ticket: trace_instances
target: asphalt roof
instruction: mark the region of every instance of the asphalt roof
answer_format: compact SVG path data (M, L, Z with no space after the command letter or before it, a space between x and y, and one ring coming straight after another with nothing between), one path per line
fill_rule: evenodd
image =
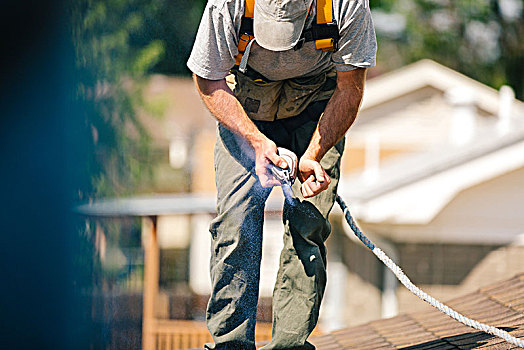
M434 308L434 310L400 315L392 318L373 321L363 325L340 330L326 335L309 339L319 350L352 349L389 349L422 350L471 349L519 349L519 348L499 338L468 327L452 319ZM511 279L488 286L470 294L451 300L446 304L464 315L493 326L504 329L517 338L524 338L524 274L519 274Z
M371 350L401 349L406 350L424 350L483 349L506 350L519 348L499 338L466 326L435 309L428 311L404 314L391 318L373 321L362 325L339 330L325 335L311 337L309 341L314 344L317 350L339 350L348 349ZM515 337L524 339L524 272L512 278L480 289L475 292L447 301L447 305L466 316L495 327L505 330ZM269 342L265 341L257 343L257 349Z

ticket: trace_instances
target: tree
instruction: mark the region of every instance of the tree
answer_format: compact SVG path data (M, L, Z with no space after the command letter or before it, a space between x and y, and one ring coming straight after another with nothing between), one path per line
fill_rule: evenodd
M91 178L90 187L79 189L79 200L86 201L101 197L116 197L135 193L148 182L152 174L151 162L155 161L150 151L151 138L138 116L138 110L151 107L144 100L142 91L152 67L159 62L165 51L164 41L150 38L145 40L149 21L157 12L156 3L143 0L77 0L72 8L73 40L75 45L77 70L77 96L82 101L85 129L91 136L84 172ZM93 288L109 289L113 287L125 259L113 259L123 255L118 248L122 240L132 238L130 245L140 245L139 221L126 222L105 220L99 223L107 238L107 248L113 251L107 254L106 265L102 264L95 247L96 230L92 222L86 221L84 226L79 228L82 244L76 265L78 270L89 268ZM120 234L124 225L128 232L125 236Z
M379 44L378 62L386 71L423 58L431 58L493 87L497 88L504 84L512 86L520 99L524 98L524 42L522 38L524 34L523 0L472 0L462 1L440 0L376 0L371 3Z
M93 188L84 195L107 196L127 194L135 190L144 179L151 175L147 160L149 150L150 138L146 130L137 117L137 108L147 108L142 97L142 89L151 68L158 63L165 50L165 43L161 40L142 40L148 24L147 19L152 17L156 11L155 2L148 2L141 0L78 0L73 9L73 25L79 75L78 96L86 102L85 121L92 135L92 150L93 156L86 166L93 179Z

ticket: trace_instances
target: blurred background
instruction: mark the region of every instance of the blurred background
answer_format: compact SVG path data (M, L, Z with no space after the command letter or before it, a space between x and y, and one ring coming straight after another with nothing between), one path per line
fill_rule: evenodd
M215 139L215 121L198 98L186 64L206 1L150 0L76 0L26 7L10 2L3 13L5 33L14 32L22 39L10 41L12 64L3 68L4 83L1 149L5 165L2 177L5 187L2 267L6 266L5 330L16 345L36 343L42 348L139 349L172 349L198 347L210 339L204 323L209 287L209 239L207 227L214 214L213 148ZM524 271L524 108L524 0L449 1L445 0L369 0L379 44L377 67L370 69L361 114L348 135L339 193L345 198L364 231L403 268L413 282L443 301ZM352 236L336 207L331 217L333 232L328 241L329 283L316 335L427 306L396 283L395 278ZM269 202L266 219L257 341L270 338L271 295L282 244L281 195L277 188Z

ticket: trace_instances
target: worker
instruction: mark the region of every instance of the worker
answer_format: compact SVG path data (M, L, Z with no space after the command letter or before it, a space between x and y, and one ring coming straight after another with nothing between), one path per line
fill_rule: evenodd
M205 104L217 121L217 138L214 153L215 176L217 191L217 215L210 224L211 256L210 269L212 289L206 312L207 325L215 343L205 344L206 349L255 349L255 328L259 287L264 206L272 187L281 183L270 172L270 166L289 167L277 151L277 147L287 148L298 156L298 180L292 186L293 201L285 201L283 209L284 245L273 295L273 319L272 340L261 349L315 349L307 340L317 323L319 310L326 283L326 240L330 233L328 215L335 201L345 134L355 120L362 99L366 70L375 65L376 45L375 34L367 0L208 0L187 65L193 73L196 87Z

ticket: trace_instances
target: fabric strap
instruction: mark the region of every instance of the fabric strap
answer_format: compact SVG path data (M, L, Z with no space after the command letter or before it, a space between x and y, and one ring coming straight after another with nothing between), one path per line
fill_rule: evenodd
M300 49L304 42L315 41L316 48L323 51L336 51L339 37L338 27L333 20L333 5L332 0L316 0L316 25L309 29L304 31L301 39L295 48ZM253 24L255 0L245 0L244 15L242 19L240 31L240 38L238 46L239 53L236 57L236 64L239 65L244 73L247 68L247 62L249 51L253 42Z
M332 23L333 21L333 11L332 0L317 0L317 13L316 17L317 21L317 24L325 24ZM251 0L247 0L245 1L249 1Z
M254 16L254 12L255 0L245 0L245 9L244 16L248 18L253 18Z

